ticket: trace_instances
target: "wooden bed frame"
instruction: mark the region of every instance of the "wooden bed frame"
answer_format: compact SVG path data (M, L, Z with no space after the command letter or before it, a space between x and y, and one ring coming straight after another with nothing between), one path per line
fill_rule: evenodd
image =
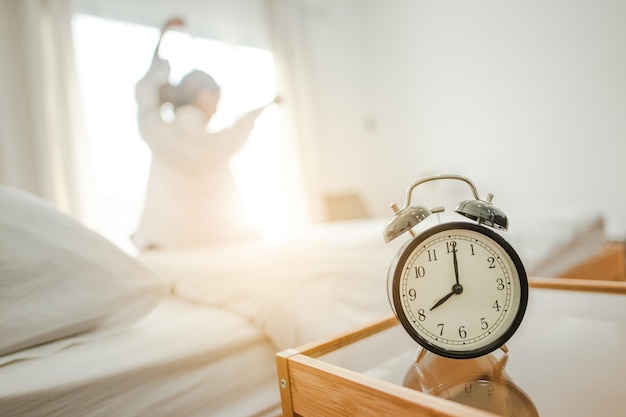
M618 281L626 281L626 245L623 243L608 243L602 251L588 260L555 277L558 278L563 278L589 280Z

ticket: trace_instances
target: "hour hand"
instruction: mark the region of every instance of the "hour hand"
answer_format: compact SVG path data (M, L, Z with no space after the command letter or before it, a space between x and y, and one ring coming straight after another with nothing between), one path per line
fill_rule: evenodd
M446 301L453 295L456 293L453 291L452 291L438 301L434 306L430 308L430 311L434 310L436 308L441 305Z
M446 295L441 299L432 307L431 307L430 311L434 310L436 308L441 305L446 301L453 295L457 294L461 294L463 292L463 288L460 284L456 284L452 286L452 291Z

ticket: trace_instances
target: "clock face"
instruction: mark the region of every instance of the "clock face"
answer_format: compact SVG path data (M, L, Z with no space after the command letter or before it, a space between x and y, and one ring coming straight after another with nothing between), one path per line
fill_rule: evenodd
M499 348L514 334L524 316L528 295L528 286L526 273L519 257L510 245L499 235L483 226L465 222L452 222L438 225L419 235L405 246L389 271L389 294L395 312L404 328L420 345L437 354L453 358L469 358L481 356Z

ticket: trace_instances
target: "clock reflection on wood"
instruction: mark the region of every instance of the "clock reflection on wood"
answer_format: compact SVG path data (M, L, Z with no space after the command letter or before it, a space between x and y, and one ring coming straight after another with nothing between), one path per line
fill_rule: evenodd
M412 365L407 372L403 385L413 389L500 415L514 417L538 417L539 415L533 402L521 388L514 384L510 377L503 371L509 354L505 354L498 359L494 354L487 355L472 359L461 360L442 357L428 352Z

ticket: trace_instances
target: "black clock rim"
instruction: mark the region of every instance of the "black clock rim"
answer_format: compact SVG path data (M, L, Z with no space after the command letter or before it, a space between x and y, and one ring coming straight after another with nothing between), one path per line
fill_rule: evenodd
M521 323L526 311L528 300L528 281L526 272L520 257L510 244L499 234L481 225L462 221L436 225L420 234L410 241L401 249L402 253L394 265L392 288L392 298L396 315L406 332L420 345L429 351L442 356L455 359L469 359L479 357L492 352L500 348L515 334ZM465 351L444 349L434 345L416 333L402 309L399 287L399 281L401 277L404 264L409 256L424 240L437 233L453 229L463 229L477 232L486 236L496 242L510 257L518 273L521 290L519 308L509 328L495 341L481 348Z

